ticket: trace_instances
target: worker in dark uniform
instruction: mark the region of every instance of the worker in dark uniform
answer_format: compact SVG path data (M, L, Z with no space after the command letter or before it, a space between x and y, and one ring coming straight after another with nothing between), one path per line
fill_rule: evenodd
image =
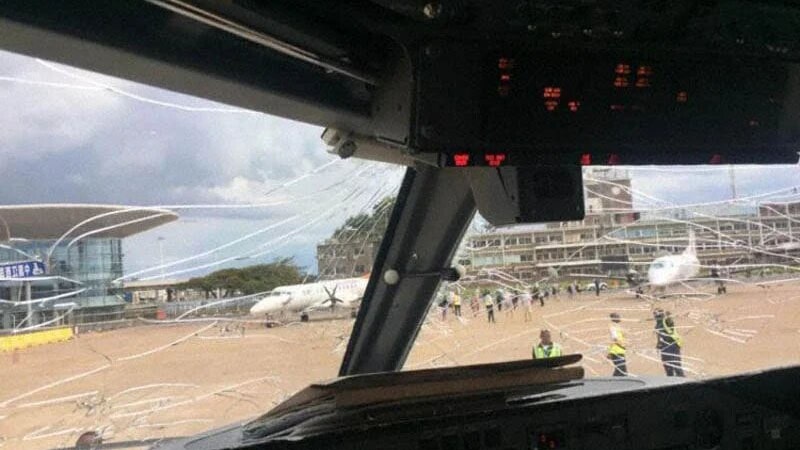
M596 296L599 296L600 292L600 282L596 277L594 280L594 284Z
M611 323L610 330L611 343L609 347L607 356L610 359L614 366L613 376L628 376L626 361L626 343L623 329L620 325L621 319L619 314L615 312L610 314Z
M657 338L657 350L659 351L664 369L667 376L685 377L682 367L681 348L682 344L682 340L675 328L674 320L669 312L665 312L660 309L654 310L655 327Z
M546 329L542 329L540 333L540 342L533 349L533 359L542 359L562 356L562 351L560 346L552 341L550 332Z
M710 276L714 279L717 286L717 290L718 294L722 294L728 292L724 281L721 277L720 270L718 266L714 266L711 270Z

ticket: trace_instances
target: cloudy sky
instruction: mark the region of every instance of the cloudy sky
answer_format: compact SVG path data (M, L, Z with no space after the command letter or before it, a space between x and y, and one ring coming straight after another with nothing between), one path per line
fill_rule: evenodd
M128 274L160 264L159 237L162 245L164 263L189 260L162 270L170 276L188 277L223 267L268 261L277 256L294 256L299 263L315 271L314 246L345 219L397 188L403 172L398 168L358 161L339 161L325 152L318 127L233 108L224 105L5 52L0 52L0 204L55 203L105 203L143 206L171 204L182 217L178 221L125 240L126 270ZM645 195L676 204L725 200L731 195L728 171L723 168L690 168L652 169L632 169L633 188ZM736 173L737 195L744 196L800 185L800 173L796 167L740 168ZM143 273L141 277L162 275L160 269ZM197 208L190 205L219 205L214 208Z

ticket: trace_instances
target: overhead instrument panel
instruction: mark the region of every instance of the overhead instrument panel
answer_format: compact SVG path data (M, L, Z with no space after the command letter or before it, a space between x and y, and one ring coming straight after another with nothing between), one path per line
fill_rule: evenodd
M683 53L591 51L565 53L511 43L433 41L419 46L416 63L417 84L412 135L413 147L422 152L441 152L440 165L459 167L552 164L675 164L796 163L800 147L800 75L797 64L758 58L735 58Z

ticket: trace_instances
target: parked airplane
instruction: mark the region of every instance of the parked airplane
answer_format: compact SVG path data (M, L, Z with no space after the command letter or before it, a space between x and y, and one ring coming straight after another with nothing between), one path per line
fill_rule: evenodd
M662 289L672 284L688 280L696 276L699 272L700 264L696 254L695 237L694 233L690 231L688 244L685 250L681 254L675 255L667 255L656 258L650 265L648 271L648 282L651 287Z
M627 282L630 287L636 288L637 297L643 293L645 286L661 290L673 284L688 281L697 276L700 266L699 260L696 255L695 234L690 231L688 244L682 253L674 255L668 255L657 257L649 264L646 279L638 272L632 269L623 277L605 275L583 274L572 274L571 277L582 278L607 279L616 279Z
M354 310L363 296L369 277L363 277L334 280L330 280L312 283L281 286L275 288L261 300L256 303L250 310L250 314L261 316L279 313L299 313L302 321L308 321L308 311L325 307L334 309L337 304Z

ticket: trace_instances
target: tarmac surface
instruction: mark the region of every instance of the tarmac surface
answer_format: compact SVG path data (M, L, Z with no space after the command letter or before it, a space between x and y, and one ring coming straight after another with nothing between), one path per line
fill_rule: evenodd
M255 322L198 321L175 324L164 323L82 335L70 341L0 355L0 449L46 449L71 447L83 431L96 430L109 442L184 436L257 416L311 382L331 378L337 373L353 321L348 319L295 323L268 329ZM598 297L591 293L547 299L545 307L534 304L530 322L525 320L524 309L496 312L497 323L489 324L482 309L473 317L469 299L463 300L463 317L457 319L450 310L444 320L439 309L432 309L405 367L410 369L492 362L529 358L541 328L548 328L567 353L582 353L587 376L609 376L613 370L606 356L610 312L619 312L628 340L628 367L632 376L664 374L656 352L651 309L656 306L670 311L683 338L684 366L690 378L705 378L800 363L800 282L772 282L764 287L731 283L725 296L712 295L713 286L673 288L671 296L663 300L637 299L624 291L604 292Z

